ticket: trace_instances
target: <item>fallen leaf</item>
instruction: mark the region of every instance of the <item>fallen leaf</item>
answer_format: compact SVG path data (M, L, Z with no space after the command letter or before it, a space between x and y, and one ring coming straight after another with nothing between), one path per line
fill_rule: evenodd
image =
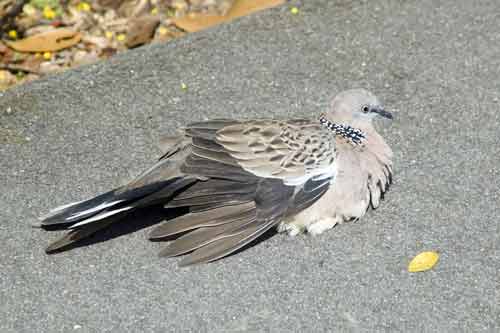
M427 251L419 254L412 259L408 266L408 271L411 272L416 272L425 271L430 269L434 267L437 262L439 258L439 254L436 252L431 251Z
M230 21L236 18L247 15L251 13L276 6L284 3L286 0L237 0L233 5L226 15L206 15L198 14L191 16L186 16L178 18L175 18L171 21L178 27L189 32L193 32L205 29L215 25Z
M129 49L149 42L152 38L156 29L160 22L159 16L145 16L143 17L135 18L130 20L129 23L130 25L127 34L126 45Z
M7 45L17 51L24 52L49 52L56 51L73 46L78 43L81 39L80 33L66 29L59 29L52 31L38 34L16 41L4 41Z

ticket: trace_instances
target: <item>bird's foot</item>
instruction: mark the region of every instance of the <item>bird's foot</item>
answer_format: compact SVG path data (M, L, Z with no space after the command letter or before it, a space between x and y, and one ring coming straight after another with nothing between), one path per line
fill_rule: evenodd
M304 232L305 228L304 226L292 223L288 223L282 222L277 226L277 229L278 233L282 233L286 232L290 236L296 236L299 234Z

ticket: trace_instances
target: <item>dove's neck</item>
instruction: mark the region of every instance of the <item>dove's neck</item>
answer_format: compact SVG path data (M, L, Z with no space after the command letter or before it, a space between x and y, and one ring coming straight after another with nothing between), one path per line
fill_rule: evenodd
M330 130L336 135L346 140L350 143L355 146L363 145L364 141L365 141L366 137L365 133L359 129L350 126L345 124L338 124L328 120L325 115L321 115L319 119L320 123L325 127Z

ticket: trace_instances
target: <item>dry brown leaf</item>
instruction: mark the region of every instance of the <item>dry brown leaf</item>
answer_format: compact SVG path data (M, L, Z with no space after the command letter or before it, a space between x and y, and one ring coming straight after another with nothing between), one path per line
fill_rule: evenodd
M247 15L251 13L276 6L284 3L284 0L237 0L225 16L217 15L213 15L211 16L198 14L192 16L188 16L172 19L173 23L178 27L189 32L193 32L205 29L218 24L229 21L239 17Z
M127 33L126 46L132 48L149 42L152 38L156 29L160 22L160 18L156 16L144 16L137 18L131 19L129 22L129 28Z
M66 29L59 29L52 31L38 34L16 41L4 41L7 45L17 51L24 52L49 52L56 51L70 47L78 43L81 39L80 33Z

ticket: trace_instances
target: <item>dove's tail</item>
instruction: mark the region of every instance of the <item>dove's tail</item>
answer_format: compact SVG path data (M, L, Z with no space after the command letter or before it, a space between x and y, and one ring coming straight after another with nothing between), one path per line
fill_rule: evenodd
M178 157L162 159L151 168L127 185L120 187L87 200L64 205L54 209L41 218L40 226L47 229L60 228L66 228L72 230L67 235L50 245L45 251L53 252L108 226L112 223L121 219L135 209L168 202L176 192L198 180L196 178L187 176L181 173L179 169L179 160L185 157L186 151L181 151Z
M57 225L64 225L69 228L74 228L104 219L113 215L125 212L144 205L144 199L167 189L178 182L179 178L173 179L148 185L143 187L127 191L122 188L118 188L95 197L88 200L67 204L56 208L52 210L45 216L41 217L41 226L47 227ZM152 199L148 204L153 204Z

